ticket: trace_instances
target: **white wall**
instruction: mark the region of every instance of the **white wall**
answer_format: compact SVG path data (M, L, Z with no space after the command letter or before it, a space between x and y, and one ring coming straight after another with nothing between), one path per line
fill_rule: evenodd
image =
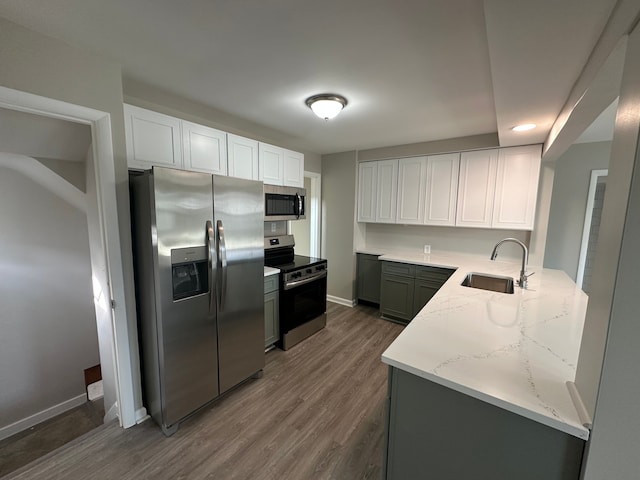
M544 267L564 270L575 282L577 272L591 172L595 169L604 169L608 168L611 149L611 142L599 142L575 144L557 160L549 218L544 263Z
M7 168L0 168L0 218L3 226L0 232L0 270L2 274L0 285L0 384L0 429L84 394L85 390L83 370L100 363L95 316L92 299L88 232L85 212L72 206L20 173ZM78 169L83 170L83 164L75 164Z
M365 244L366 248L389 250L407 250L421 253L425 244L431 245L431 252L458 252L481 255L489 257L496 243L505 237L514 237L528 244L529 233L525 231L499 230L472 228L424 226L392 224L366 224ZM512 244L505 244L500 251L500 258L521 258L521 248Z

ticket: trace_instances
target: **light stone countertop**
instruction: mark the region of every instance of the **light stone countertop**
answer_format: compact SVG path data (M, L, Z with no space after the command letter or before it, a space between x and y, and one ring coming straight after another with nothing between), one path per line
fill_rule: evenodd
M405 252L385 252L379 260L453 268L457 270L382 355L384 363L432 381L582 439L588 439L589 429L583 426L571 398L565 382L574 380L588 297L563 271L529 266L528 273L535 272L529 279L527 290L515 286L515 294L498 293L460 286L467 273L474 272L508 276L518 279L521 261L491 261L486 257L444 252L428 254ZM380 254L378 250L362 249L358 253Z
M264 277L265 277L278 274L280 271L279 269L271 267L265 266L264 267Z

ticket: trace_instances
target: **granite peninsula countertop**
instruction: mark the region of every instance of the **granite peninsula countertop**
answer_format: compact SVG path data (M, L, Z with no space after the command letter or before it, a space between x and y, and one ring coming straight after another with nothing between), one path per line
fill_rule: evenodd
M519 278L521 263L517 261L491 261L486 257L444 252L427 254L364 249L357 252L380 255L380 260L453 268L457 270L382 355L382 362L582 439L588 439L589 430L582 424L565 382L574 380L588 297L563 271L530 266L527 271L536 273L530 277L526 291L517 287L514 294L498 293L460 286L468 272L488 273Z

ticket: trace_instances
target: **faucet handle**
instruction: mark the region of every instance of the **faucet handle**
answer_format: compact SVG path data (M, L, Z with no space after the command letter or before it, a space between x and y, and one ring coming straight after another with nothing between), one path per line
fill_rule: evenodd
M536 273L534 272L530 272L532 273L527 274L523 272L520 277L520 278L517 282L518 286L521 288L525 289L527 288L527 284L528 278L532 275Z

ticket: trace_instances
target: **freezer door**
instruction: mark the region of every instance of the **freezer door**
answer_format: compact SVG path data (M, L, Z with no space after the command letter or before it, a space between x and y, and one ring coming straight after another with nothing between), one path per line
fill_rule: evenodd
M263 283L264 261L264 203L262 182L213 175L213 181L215 226L216 230L218 265L216 278L218 295L218 345L220 394L264 368L264 287Z
M210 260L216 249L211 247L208 232L214 235L213 219L211 175L163 168L153 168L153 195L155 222L154 252L156 256L156 290L160 293L156 297L158 347L163 427L170 426L218 396L217 334L215 300L215 277Z

